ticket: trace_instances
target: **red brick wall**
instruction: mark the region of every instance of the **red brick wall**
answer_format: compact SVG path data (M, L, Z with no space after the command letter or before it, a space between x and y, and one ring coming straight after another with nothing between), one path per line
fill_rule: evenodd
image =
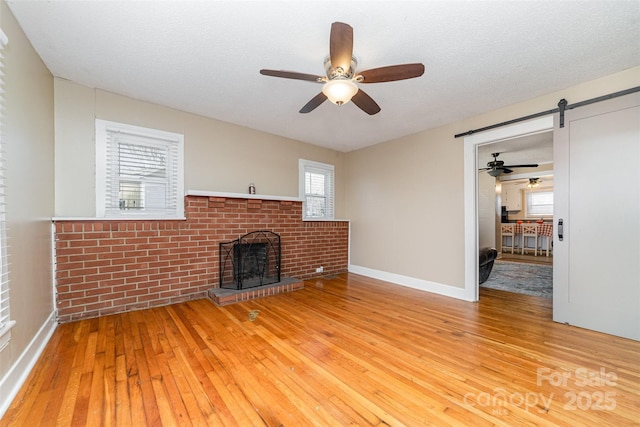
M314 271L319 265L324 267L324 274L333 274L347 271L349 223L345 221L319 222L302 222L302 202L188 196L185 200L186 221L118 221L110 220L68 221L60 220L55 223L56 277L58 320L63 322L168 304L205 297L208 289L219 286L218 267L218 244L222 241L230 241L252 231L268 230L281 235L282 257L282 276L306 279L319 274Z

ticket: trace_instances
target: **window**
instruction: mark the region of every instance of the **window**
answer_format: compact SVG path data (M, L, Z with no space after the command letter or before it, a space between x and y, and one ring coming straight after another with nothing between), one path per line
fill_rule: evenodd
M8 41L6 36L0 29L0 352L8 345L10 338L10 331L16 321L10 321L10 303L9 286L7 242L6 236L5 203L5 161L4 156L6 139L4 133L4 87L3 74L4 59L2 53L4 47Z
M300 187L300 193L304 199L303 204L303 219L334 219L334 166L332 165L300 159L299 162Z
M530 191L526 193L526 216L553 216L553 191Z
M135 217L182 218L184 214L183 185L183 135L100 120L96 120L96 212L98 217Z

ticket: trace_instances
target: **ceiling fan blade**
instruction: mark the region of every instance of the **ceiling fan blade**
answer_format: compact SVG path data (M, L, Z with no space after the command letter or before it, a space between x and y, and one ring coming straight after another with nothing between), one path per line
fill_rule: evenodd
M505 165L504 167L509 168L513 168L530 167L537 167L540 165L536 164L523 164L521 165Z
M334 22L331 27L330 40L330 57L332 66L336 71L341 67L345 74L348 74L351 66L353 47L353 28L347 24L339 22Z
M308 113L312 111L324 102L327 98L327 96L322 92L321 92L313 98L304 106L302 108L299 112L302 113Z
M351 101L356 105L362 110L368 114L371 115L377 114L381 109L378 105L370 96L360 89L359 89L357 93L352 97Z
M317 82L322 82L325 78L321 76L302 73L280 70L261 69L260 74L269 76L300 80L312 81Z
M362 83L374 83L394 81L409 79L421 76L424 74L425 68L423 64L419 63L415 63L413 64L407 64L388 66L366 70L358 73L363 78Z
M514 171L506 167L503 167L501 168L503 173L508 174L513 172Z

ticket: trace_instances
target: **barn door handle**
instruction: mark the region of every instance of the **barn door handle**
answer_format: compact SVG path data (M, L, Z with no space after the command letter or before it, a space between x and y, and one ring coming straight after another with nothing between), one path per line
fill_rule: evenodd
M559 241L563 241L563 219L559 219L558 222L558 237Z

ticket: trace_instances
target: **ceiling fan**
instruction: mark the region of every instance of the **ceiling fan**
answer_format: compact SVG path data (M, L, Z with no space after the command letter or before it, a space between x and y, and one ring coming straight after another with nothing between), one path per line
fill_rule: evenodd
M330 53L324 62L326 76L321 76L288 71L278 70L261 69L260 74L276 77L310 81L323 84L322 91L301 108L300 113L310 113L327 99L339 106L351 101L362 110L372 116L380 111L378 104L358 86L358 83L378 83L410 79L423 75L425 67L420 63L405 64L381 67L359 72L356 71L357 60L353 55L353 29L350 25L335 21L331 26L330 39Z
M479 170L486 170L489 175L496 177L502 174L508 174L514 171L510 168L533 167L538 167L538 164L532 164L510 165L504 165L504 161L498 160L497 158L500 153L492 153L494 160L487 163L487 168L482 168Z

